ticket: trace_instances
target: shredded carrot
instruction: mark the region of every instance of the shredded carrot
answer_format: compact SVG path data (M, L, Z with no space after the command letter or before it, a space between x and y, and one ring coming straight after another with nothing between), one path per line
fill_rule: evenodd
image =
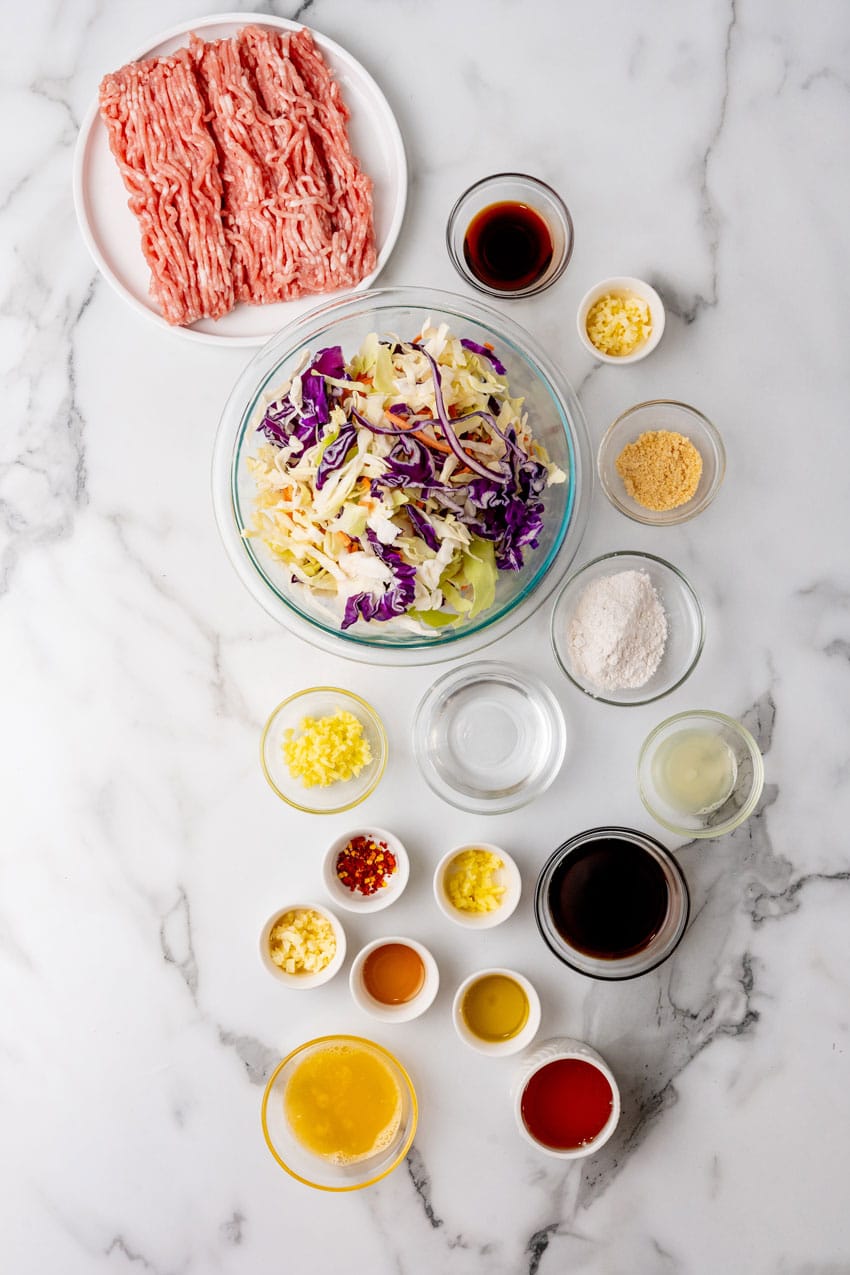
M412 338L412 343L415 343L420 341L422 337L422 333L421 332L416 335L416 336Z
M447 442L430 436L417 429L410 429L409 423L386 408L383 415L389 422L404 429L410 436L417 439L430 449L445 455L455 455L454 451ZM467 466L462 466L460 472L471 472Z
M431 449L444 454L454 454L451 447L445 442L428 436L422 431L415 430L410 432L412 437L417 439Z
M391 423L405 430L409 429L409 423L399 416L385 408L384 413L385 418Z
M484 342L482 343L485 348L491 351L494 351L494 346L489 342Z

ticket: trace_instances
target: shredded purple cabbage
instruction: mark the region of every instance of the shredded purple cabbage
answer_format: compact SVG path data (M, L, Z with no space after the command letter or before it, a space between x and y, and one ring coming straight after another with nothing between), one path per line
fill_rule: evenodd
M352 446L356 444L356 429L346 422L340 429L339 435L325 449L317 469L315 484L317 490L321 490L330 474L342 467Z
M350 596L346 603L341 629L345 630L361 618L366 621L373 620L386 621L406 613L414 601L416 568L405 564L397 551L382 543L371 528L367 528L366 534L373 553L391 569L394 581L379 595L363 592Z
M445 438L457 458L481 477L497 482L504 481L500 473L489 468L464 450L455 432L454 426L446 409L441 386L441 375L435 359L422 346L417 346L428 362L432 371L436 411ZM467 419L473 415L486 416L486 413L470 413L457 420Z
M507 375L506 369L494 352L489 349L485 346L477 343L467 338L461 338L460 344L468 350L487 359L492 365L497 374L502 375Z
M292 429L288 427L297 410L287 397L280 401L269 405L258 428L272 442L280 446L285 446L290 440Z
M406 437L402 433L392 447L386 458L388 468L378 481L384 486L397 487L417 487L430 489L436 482L433 457L428 448L416 438Z
M315 476L317 491L343 466L357 439L357 425L396 438L386 458L386 471L371 483L373 494L379 495L389 487L414 489L427 494L441 511L455 515L473 534L493 542L497 569L515 571L523 566L523 549L537 547L543 524L544 505L540 498L547 484L547 469L519 445L513 426L503 431L496 422L501 407L495 396L490 398L487 411L473 412L451 419L445 407L438 364L419 343L405 343L423 353L432 369L438 425L456 457L471 469L474 475L466 484L439 482L433 451L411 434L423 425L409 405L400 401L392 406L391 413L408 424L376 426L353 409L334 440L325 448ZM328 384L325 379L350 380L340 345L319 350L301 376L302 404L297 409L288 394L268 406L257 429L278 447L300 441L302 449L319 444L344 391ZM361 592L347 599L341 628L345 630L359 620L386 621L406 613L414 602L416 569L404 562L399 552L384 544L369 527L365 538L373 553L390 568L393 580L378 593ZM458 431L465 422L477 417L484 421L505 443L505 455L492 469L465 451ZM411 503L404 507L414 531L432 551L439 552L440 541L427 514ZM461 338L462 347L488 360L498 374L506 376L506 369L492 350L467 338Z
M288 393L283 399L269 405L258 428L272 442L283 447L296 438L306 447L315 446L323 434L323 427L330 421L330 403L324 377L329 376L338 379L350 379L346 371L341 346L335 346L320 350L302 375L302 406L300 410L295 407ZM331 388L331 398L339 398L339 390Z
M409 503L404 508L415 531L420 537L435 553L439 551L440 543L435 530L427 515L415 506Z
M318 352L310 365L309 370L321 376L327 376L337 379L350 379L347 373L341 346L325 347Z
M546 488L547 476L546 467L525 454L517 443L515 433L511 426L504 435L509 450L501 463L508 481L497 484L482 479L474 479L467 486L467 515L464 520L470 531L494 543L496 565L501 570L519 570L523 565L523 547L537 548L543 525L544 504L538 498Z

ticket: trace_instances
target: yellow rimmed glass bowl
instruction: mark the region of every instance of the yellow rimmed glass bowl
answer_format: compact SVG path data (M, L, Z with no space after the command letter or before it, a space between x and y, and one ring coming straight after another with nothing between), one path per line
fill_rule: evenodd
M341 688L322 686L307 688L288 697L275 708L264 727L260 749L261 764L266 780L277 795L293 808L312 814L332 814L347 811L364 801L376 788L385 770L388 754L387 736L380 717L363 698ZM291 776L283 751L287 731L292 730L298 736L305 717L316 720L335 715L341 711L350 712L360 723L371 752L371 759L357 774L346 780L338 780L326 786L306 786L301 776Z
M264 1137L269 1150L279 1165L292 1177L310 1187L331 1192L355 1191L377 1183L398 1167L411 1147L418 1122L418 1103L413 1083L405 1068L387 1049L363 1037L348 1035L327 1035L304 1043L289 1053L277 1066L269 1079L263 1096L261 1114ZM297 1135L287 1112L287 1091L302 1065L314 1058L320 1051L355 1049L362 1051L387 1072L398 1088L399 1102L398 1123L385 1145L355 1162L340 1163L310 1150Z

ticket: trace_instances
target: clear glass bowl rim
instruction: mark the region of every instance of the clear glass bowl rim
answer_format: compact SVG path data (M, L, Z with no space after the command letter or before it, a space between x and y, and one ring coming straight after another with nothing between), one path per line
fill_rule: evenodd
M413 752L419 764L420 773L433 793L454 808L475 814L496 814L509 813L531 803L547 791L559 774L566 754L567 734L565 717L557 697L545 681L535 673L527 669L519 669L506 661L476 660L462 664L440 674L423 693L415 709L411 729ZM545 782L532 790L515 793L509 798L494 798L491 805L486 798L477 799L465 798L461 795L450 796L440 788L436 787L431 773L434 769L422 740L424 733L422 727L426 712L431 714L438 692L454 678L472 682L494 673L510 674L511 678L531 687L543 702L554 728L555 744L547 764Z

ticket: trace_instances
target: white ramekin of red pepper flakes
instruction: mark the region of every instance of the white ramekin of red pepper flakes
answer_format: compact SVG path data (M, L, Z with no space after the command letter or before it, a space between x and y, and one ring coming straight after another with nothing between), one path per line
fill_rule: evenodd
M353 911L378 911L388 906L398 898L406 886L409 874L409 861L407 853L397 836L383 828L365 827L347 832L336 838L326 852L323 864L323 878L326 890L333 901L343 908Z

